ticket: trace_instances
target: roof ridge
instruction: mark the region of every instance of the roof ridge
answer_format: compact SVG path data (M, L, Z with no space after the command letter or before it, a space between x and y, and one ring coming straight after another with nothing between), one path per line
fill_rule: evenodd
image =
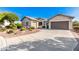
M60 15L69 17L74 18L74 16L67 15L63 14L57 14L56 16Z
M72 18L73 20L74 16L70 16L62 14L58 14L48 19L49 20L55 17L60 15Z

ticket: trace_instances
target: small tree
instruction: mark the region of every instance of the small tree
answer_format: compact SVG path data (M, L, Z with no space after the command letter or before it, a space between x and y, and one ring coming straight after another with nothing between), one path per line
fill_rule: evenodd
M79 21L74 21L73 24L73 26L79 26Z
M23 28L22 23L17 23L16 25L18 29L22 28L22 26Z
M77 31L79 31L79 21L74 21L73 24L73 28Z
M6 20L10 22L10 27L12 28L16 27L14 22L19 20L19 18L16 14L9 12L2 12L4 13L0 13L0 23L3 24L4 22L4 20Z
M5 12L1 14L5 16L0 20L5 20L5 19L9 21L11 25L12 24L14 23L14 21L18 21L19 19L19 18L16 14L8 12Z

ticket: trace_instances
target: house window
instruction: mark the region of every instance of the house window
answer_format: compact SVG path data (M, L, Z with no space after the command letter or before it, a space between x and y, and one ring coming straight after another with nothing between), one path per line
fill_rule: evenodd
M28 25L28 22L26 22L26 25Z
M42 22L39 22L39 26L43 25L42 24Z

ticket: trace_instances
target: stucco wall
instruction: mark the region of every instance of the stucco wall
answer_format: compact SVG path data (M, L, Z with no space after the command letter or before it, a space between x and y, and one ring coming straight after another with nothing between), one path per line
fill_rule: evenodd
M72 30L73 28L72 21L73 20L69 21L69 29Z
M28 22L28 26L30 27L33 27L38 28L39 27L38 23L40 23L38 21L30 20L26 18L25 17L22 21L22 23L25 27L26 26L26 22Z
M63 16L59 15L61 16L57 16L49 20L52 21L54 22L55 21L71 21L71 18L69 17Z
M38 27L38 22L36 21L31 21L31 27L39 28Z
M29 19L26 18L22 20L23 27L24 26L26 26L26 22L28 22L28 26L30 27L31 23Z

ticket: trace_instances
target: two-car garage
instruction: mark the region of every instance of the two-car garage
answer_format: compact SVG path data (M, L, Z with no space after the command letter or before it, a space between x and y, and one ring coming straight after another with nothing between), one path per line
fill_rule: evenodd
M73 29L72 26L72 19L75 17L65 15L59 14L49 19L49 29L59 29L68 30Z
M69 30L69 22L67 21L62 21L60 22L51 22L51 29L60 29Z

